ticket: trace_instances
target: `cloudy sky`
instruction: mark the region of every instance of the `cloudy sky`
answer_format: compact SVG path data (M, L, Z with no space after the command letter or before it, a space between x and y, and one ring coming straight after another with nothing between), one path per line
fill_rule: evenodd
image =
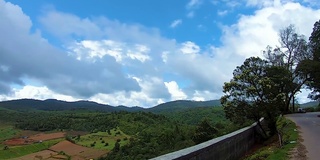
M217 99L221 97L223 83L232 79L232 70L250 56L260 56L267 45L276 46L278 42L278 31L291 24L295 25L299 33L309 37L315 22L320 19L320 2L316 0L303 0L299 1L283 0L154 0L93 0L89 1L43 0L22 1L18 0L0 0L0 100L6 100L22 98L47 99L52 98L69 101L84 99L106 104L149 107L168 101L181 99L196 100L206 100ZM306 101L307 92L304 92L298 96L301 103Z

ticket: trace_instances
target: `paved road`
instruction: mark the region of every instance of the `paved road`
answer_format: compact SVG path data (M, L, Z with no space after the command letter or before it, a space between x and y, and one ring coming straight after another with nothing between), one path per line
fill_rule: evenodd
M306 146L307 152L308 150L307 157L311 160L320 160L320 138L319 140L320 132L320 117L317 117L317 115L320 115L320 112L311 112L309 113L301 113L288 115L285 117L287 117L293 121L299 126L301 127L302 137L305 140L301 143Z

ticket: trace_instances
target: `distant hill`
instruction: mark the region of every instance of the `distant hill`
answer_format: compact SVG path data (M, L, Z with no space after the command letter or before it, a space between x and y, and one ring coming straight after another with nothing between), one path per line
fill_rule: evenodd
M21 99L17 100L4 101L0 102L0 107L13 110L26 111L36 110L53 111L79 110L101 111L105 112L124 111L135 112L140 111L144 111L156 113L167 112L174 112L192 108L203 107L208 107L219 106L221 105L219 100L203 101L178 100L164 103L147 109L139 107L115 106L100 104L95 102L89 101L81 101L69 102L53 99L42 100L28 99Z
M194 108L201 107L208 107L221 106L220 100L201 101L200 101L182 100L176 100L178 101L173 101L157 105L158 106L153 107L148 109L148 111L156 113L167 112L174 112L182 110Z
M89 101L82 101L70 102L62 101L54 99L43 100L25 99L22 99L18 100L13 100L0 102L0 107L1 107L13 110L34 110L55 111L76 110L91 110L109 112L118 111L119 109L115 107L108 105L100 104L95 102Z
M319 105L319 101L310 101L312 102L303 103L305 104L300 104L301 109L302 108L315 107Z

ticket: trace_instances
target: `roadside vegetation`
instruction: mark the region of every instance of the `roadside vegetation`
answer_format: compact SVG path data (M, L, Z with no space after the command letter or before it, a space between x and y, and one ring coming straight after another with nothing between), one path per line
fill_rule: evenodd
M258 148L254 153L244 158L244 160L288 160L290 155L290 152L297 146L299 134L296 126L295 123L290 120L283 117L279 117L277 121L277 129L279 133L279 135L275 135L268 139L268 140L257 146ZM281 137L280 139L278 138Z

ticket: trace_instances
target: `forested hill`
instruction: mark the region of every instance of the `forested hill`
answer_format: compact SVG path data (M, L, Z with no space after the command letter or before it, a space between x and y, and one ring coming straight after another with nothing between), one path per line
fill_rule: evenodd
M1 107L14 110L37 110L54 111L75 110L82 110L80 109L87 110L94 110L110 112L116 111L120 110L118 108L108 105L100 104L95 102L87 101L82 101L70 102L62 101L54 99L43 100L25 99L21 99L19 100L13 100L0 102L0 107Z
M317 101L310 101L312 102L303 103L305 104L300 104L300 107L305 108L311 107L315 107L319 105L319 102Z
M208 107L221 106L220 100L201 101L199 101L181 100L176 100L178 101L173 101L165 103L163 103L149 109L148 109L150 112L157 113L171 111L180 111L180 110L196 108L201 107Z
M200 107L207 107L220 106L220 100L202 101L198 101L180 100L164 103L147 109L139 107L115 106L100 104L95 102L89 101L82 101L70 102L62 101L54 99L43 100L25 99L19 99L21 100L16 100L4 101L0 102L0 107L9 109L14 110L38 110L53 111L76 110L84 110L101 111L105 112L124 111L131 111L129 112L138 111L144 111L156 113L164 112L171 111L169 112Z

